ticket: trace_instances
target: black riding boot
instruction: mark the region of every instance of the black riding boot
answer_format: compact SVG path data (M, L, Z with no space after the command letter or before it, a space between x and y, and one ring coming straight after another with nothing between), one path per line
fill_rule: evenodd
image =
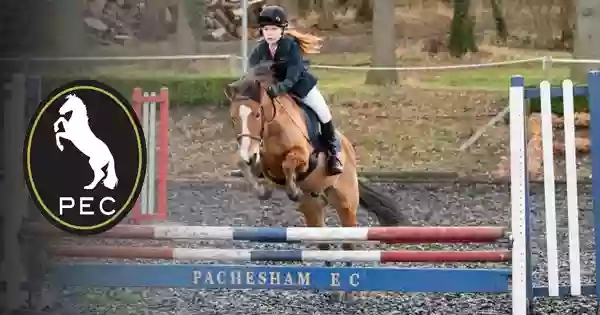
M327 167L328 175L331 176L341 174L343 171L343 166L340 155L336 147L335 129L332 121L322 124L322 128L321 132L324 141L327 146L327 151L328 155L327 160Z

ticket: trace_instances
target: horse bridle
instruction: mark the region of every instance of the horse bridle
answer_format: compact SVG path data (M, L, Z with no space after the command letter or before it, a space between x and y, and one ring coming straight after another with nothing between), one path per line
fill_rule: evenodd
M270 121L266 121L264 113L264 108L262 102L260 102L261 122L261 129L259 135L260 136L256 136L251 134L238 133L237 138L238 143L244 138L249 138L253 140L258 141L260 146L262 146L264 139L264 134L265 126L269 123L274 120L277 114L277 108L272 99L273 113L273 117ZM240 101L245 100L249 100L249 98L245 97L244 98L238 97L235 99Z
M269 124L270 122L274 121L277 115L277 107L275 104L276 102L287 113L290 118L292 117L289 112L287 112L286 108L276 98L272 98L271 103L273 107L273 118L268 121L265 120L264 109L262 102L260 102L261 106L260 105L261 117L261 128L259 136L255 136L250 134L238 133L237 138L238 143L244 138L249 138L256 141L259 141L259 145L262 146L264 138L264 133L265 125ZM303 136L310 142L310 138L302 132ZM246 97L244 98L235 98L238 100L246 100L250 99ZM300 128L297 123L292 119L293 122L296 127ZM266 89L262 89L266 92Z

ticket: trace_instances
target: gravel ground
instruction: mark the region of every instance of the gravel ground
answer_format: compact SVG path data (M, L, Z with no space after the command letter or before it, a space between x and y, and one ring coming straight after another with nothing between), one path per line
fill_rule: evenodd
M445 294L441 295L375 293L361 295L354 303L331 303L324 294L306 291L226 290L201 291L177 289L132 289L122 290L69 288L62 290L52 308L56 314L213 314L217 315L240 314L248 315L297 314L321 315L358 314L388 315L395 314L511 314L510 296L506 295ZM303 226L302 219L282 192L276 192L271 201L258 201L245 189L221 183L170 183L170 220L192 225L255 226ZM509 187L482 185L447 186L386 184L372 184L377 188L392 195L417 225L509 225ZM590 187L579 187L582 260L584 268L584 283L592 282L594 263L592 221ZM546 282L543 210L543 187L533 186L534 238L533 248L536 254L535 278L538 285ZM544 298L536 300L537 314L595 314L596 302L591 298L550 299ZM568 283L566 195L564 186L557 186L557 198L561 276L564 285ZM292 248L300 245L276 244L233 244L226 242L170 242L169 245L183 247L249 247ZM371 217L361 210L360 221L362 225L376 225ZM329 225L338 225L337 218L330 216ZM444 248L465 248L467 245L449 245ZM432 265L422 264L404 264L424 267ZM481 266L477 264L461 264L468 267ZM427 244L413 247L428 248ZM487 264L488 267L503 267ZM370 248L376 245L364 245Z

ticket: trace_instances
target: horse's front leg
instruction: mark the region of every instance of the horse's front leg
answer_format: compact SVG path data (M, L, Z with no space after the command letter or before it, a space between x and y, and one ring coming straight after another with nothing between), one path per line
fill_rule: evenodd
M58 132L59 130L59 126L61 123L66 130L66 125L68 122L64 117L60 117L55 121L53 125L55 134L56 144L57 148L61 151L65 150L64 149L64 147L59 139L63 138L67 138L67 136L66 132Z
M61 141L61 139L64 139L71 140L68 133L64 132L58 132L55 134L56 144L57 148L61 151L65 150L64 149L64 146Z
M302 192L297 185L296 180L298 172L306 168L307 164L306 159L303 158L304 156L300 150L291 150L286 156L282 164L282 168L286 178L286 182L285 189L289 199L293 201L298 201L302 194Z
M260 183L258 179L256 174L258 165L248 165L245 161L241 160L238 162L238 166L244 177L247 182L251 185L252 189L256 192L259 199L265 200L270 198L272 193L272 189L271 189L265 185Z
M64 128L65 126L65 125L68 121L64 118L66 117L60 117L54 122L53 126L54 128L54 132L58 132L60 123L61 125L62 123Z

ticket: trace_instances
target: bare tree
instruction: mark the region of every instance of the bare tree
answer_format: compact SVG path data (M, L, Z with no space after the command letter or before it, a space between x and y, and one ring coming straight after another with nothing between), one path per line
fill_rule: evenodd
M76 56L85 54L86 40L86 36L84 31L83 18L85 2L77 0L65 0L63 1L56 1L52 2L52 18L54 47L56 52L63 55Z
M474 28L475 23L474 18L470 13L470 0L454 0L454 13L451 25L449 44L449 51L451 55L457 58L464 56L468 52L478 52L477 46L475 41Z
M285 9L288 14L288 16L294 17L298 17L300 4L298 3L302 1L296 0L281 0L281 4Z
M359 22L369 22L373 20L374 10L374 5L373 0L357 0L355 1L356 13L356 21Z
M318 0L318 6L320 10L319 19L318 18L317 28L321 30L329 30L335 28L334 11L334 7L335 5L334 0Z
M140 32L138 36L140 39L147 40L159 40L167 38L167 31L164 22L164 15L167 1L161 0L145 0L145 6L142 12L142 17L140 25Z
M192 54L196 52L196 42L194 34L189 22L188 19L187 9L185 4L185 0L178 0L177 11L178 12L177 16L176 39L178 52L184 54Z
M491 2L492 11L495 22L497 36L499 40L503 42L507 41L509 35L507 27L506 21L502 12L502 0L490 0Z
M574 44L574 57L581 59L600 59L600 33L597 32L600 28L600 1L596 0L576 0L576 36ZM599 64L574 64L571 68L571 78L578 80L584 81L588 71L600 68Z
M378 0L374 2L373 15L372 48L372 54L371 58L373 67L396 67L396 61L395 51L396 47L395 24L395 0ZM380 85L397 83L398 77L397 70L370 70L366 76L365 84L376 84Z
M560 39L563 47L572 52L573 48L574 35L575 21L576 10L575 7L575 0L561 0L561 7L560 22L561 34Z

